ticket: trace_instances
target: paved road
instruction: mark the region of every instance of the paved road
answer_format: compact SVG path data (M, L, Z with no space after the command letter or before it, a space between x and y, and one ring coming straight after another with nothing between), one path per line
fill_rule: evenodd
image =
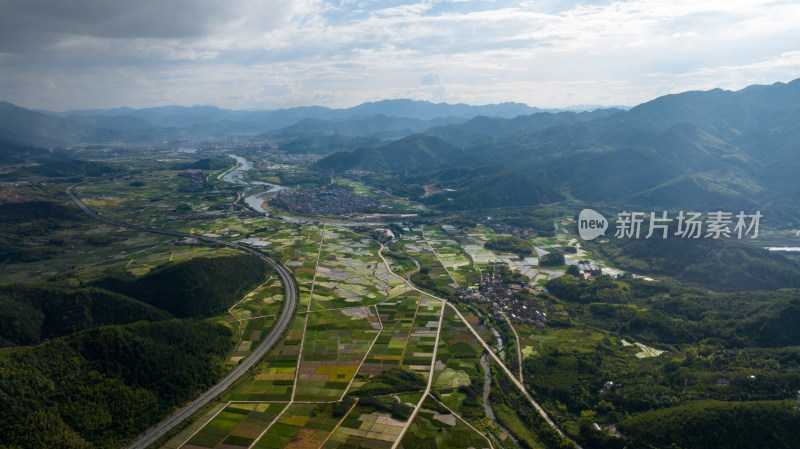
M286 268L261 252L243 245L218 239L183 233L156 229L114 221L98 215L77 198L72 191L74 185L67 188L66 192L77 205L93 218L105 223L130 229L179 237L188 237L237 249L256 255L271 264L280 277L285 289L285 302L282 310L275 324L265 339L247 358L242 360L229 374L199 397L181 409L177 411L144 433L134 442L126 447L130 449L141 449L145 448L163 436L174 427L202 408L218 396L257 363L260 358L277 342L291 321L297 300L296 294L297 290L294 280Z

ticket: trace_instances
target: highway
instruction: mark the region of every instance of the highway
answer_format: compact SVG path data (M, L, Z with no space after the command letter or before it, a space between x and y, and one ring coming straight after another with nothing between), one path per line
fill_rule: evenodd
M297 289L293 278L288 270L271 258L257 250L240 244L212 238L190 234L154 229L142 226L124 223L108 219L99 215L86 206L72 191L77 184L67 187L66 192L75 203L85 212L93 218L104 223L135 230L178 237L188 237L241 250L256 255L271 264L278 274L285 288L285 301L281 312L275 324L267 336L262 342L248 357L244 359L227 375L215 385L183 408L175 412L156 425L150 428L126 448L131 449L143 449L156 441L177 425L205 406L227 389L261 359L279 339L290 323L296 306L297 298Z

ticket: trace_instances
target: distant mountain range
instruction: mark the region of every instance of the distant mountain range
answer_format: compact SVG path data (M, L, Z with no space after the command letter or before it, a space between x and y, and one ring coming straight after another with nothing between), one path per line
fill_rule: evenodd
M191 107L171 106L138 109L126 108L84 110L53 112L42 110L36 112L66 117L107 116L129 116L141 118L158 125L180 127L194 124L222 122L265 122L277 119L282 123L274 128L285 126L305 118L324 120L338 120L379 115L427 120L444 117L455 117L466 119L481 115L511 118L521 115L554 110L547 110L511 102L478 106L462 104L452 104L404 99L397 99L365 103L349 108L335 109L318 106L298 107L275 110L227 110L212 106L195 106Z
M766 86L751 86L738 91L713 90L688 92L660 97L626 111L618 109L601 109L590 112L536 113L513 118L477 117L463 123L432 128L424 133L463 150L465 154L450 163L468 167L479 167L500 164L526 173L542 185L575 200L637 208L675 208L736 211L761 209L776 223L796 222L800 214L800 175L800 80ZM324 169L397 170L390 165L382 166L375 150L360 149L348 155L334 153L317 164ZM440 168L442 164L432 164L431 170Z
M369 137L381 140L396 139L435 127L462 123L477 116L508 118L546 111L519 103L506 103L478 106L398 99L366 103L351 108L337 109L316 106L260 111L227 110L211 106L170 106L140 109L122 108L54 112L43 110L30 110L0 101L0 138L10 143L47 148L85 142L125 141L133 143L166 140L203 139L220 138L233 135L260 135L265 138L287 139L310 136L324 136Z
M629 110L590 120L521 133L465 148L465 152L487 163L503 163L528 170L543 184L553 187L581 200L595 202L611 201L631 205L694 208L753 209L763 205L769 209L773 217L800 216L800 204L795 200L800 192L800 159L800 79L787 84L777 83L770 86L752 86L735 92L716 89L704 92L689 92L661 97Z
M287 138L310 135L369 136L379 139L399 138L437 126L460 123L480 115L509 118L544 111L519 103L507 103L479 106L427 102L398 99L362 104L351 108L335 109L315 106L266 111L240 111L220 109L214 106L170 106L140 109L123 108L58 112L25 109L6 102L0 102L0 139L16 144L43 147L67 146L75 143L114 141L140 142L164 140L199 139L219 138L234 135L252 135L269 133L263 137Z
M319 169L328 171L399 172L411 170L417 183L437 182L447 187L434 173L451 168L509 167L534 181L545 202L556 198L637 208L679 208L713 210L764 209L774 221L785 224L796 222L800 216L800 176L800 79L787 83L751 86L738 91L714 90L688 92L660 97L628 110L609 108L586 111L545 111L517 103L480 106L440 104L407 100L387 100L340 110L314 106L271 111L231 111L209 106L73 111L55 114L26 109L0 102L0 143L19 157L36 153L19 147L57 148L80 142L135 142L218 138L232 135L277 141L280 150L292 153L331 154L318 162ZM463 189L451 195L450 206L457 196L465 196Z

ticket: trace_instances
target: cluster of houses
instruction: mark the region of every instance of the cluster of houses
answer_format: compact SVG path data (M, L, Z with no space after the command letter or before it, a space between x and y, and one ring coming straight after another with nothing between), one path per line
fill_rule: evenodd
M508 234L526 238L532 238L538 235L535 230L527 227L522 227L511 225L494 220L489 216L478 220L479 223L490 228L496 232L502 234Z
M190 182L188 185L183 185L179 186L179 191L191 192L195 192L200 191L208 187L212 186L206 182L206 178L204 174L201 170L192 169L186 170L177 176L189 178Z
M289 190L281 192L273 201L292 212L307 215L347 215L370 208L379 207L379 197L366 197L355 195L343 189L324 189L317 191L301 191Z
M506 284L500 275L492 272L483 272L478 290L469 288L458 290L457 297L464 302L485 304L495 317L501 317L505 315L513 321L520 321L539 327L544 327L548 319L547 311L550 307L546 304L539 304L533 299L524 300L516 293L525 288L524 283L515 282Z
M395 239L395 235L393 231L389 229L385 228L378 228L373 231L373 235L375 239L382 243L386 243L390 242Z

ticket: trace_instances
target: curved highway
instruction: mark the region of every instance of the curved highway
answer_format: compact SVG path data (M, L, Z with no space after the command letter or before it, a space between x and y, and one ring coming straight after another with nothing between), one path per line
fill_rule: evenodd
M153 427L149 429L134 442L126 448L131 449L143 449L156 441L180 423L202 408L228 388L258 362L279 339L291 321L297 300L297 289L293 278L287 269L263 253L252 248L239 244L218 239L171 231L161 230L111 220L99 215L87 207L72 191L77 184L67 187L66 192L75 203L92 218L111 225L147 232L178 237L188 237L241 250L256 255L271 264L280 277L285 289L285 302L281 312L275 324L267 336L251 354L240 362L233 370L215 385L183 408L175 412Z

